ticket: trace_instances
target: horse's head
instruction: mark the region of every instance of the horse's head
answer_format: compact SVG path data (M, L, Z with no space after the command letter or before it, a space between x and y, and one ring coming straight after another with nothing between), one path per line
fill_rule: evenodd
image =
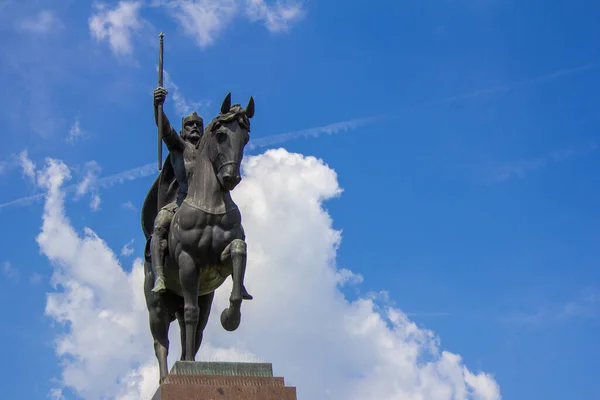
M207 126L205 136L207 135L209 157L220 185L225 190L229 191L234 189L241 180L240 166L242 161L244 148L249 141L250 121L254 114L254 101L251 96L245 109L238 104L231 105L231 94L228 94L222 104L220 114Z

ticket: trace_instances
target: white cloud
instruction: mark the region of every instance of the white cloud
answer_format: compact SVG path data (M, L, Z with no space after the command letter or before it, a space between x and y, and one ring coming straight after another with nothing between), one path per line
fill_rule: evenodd
M87 193L91 193L90 200L90 209L93 211L98 211L101 203L101 199L98 193L99 180L98 177L101 171L100 166L94 161L86 162L84 170L86 171L84 178L77 184L75 194L75 199L78 199Z
M246 16L250 21L261 21L269 31L276 33L288 31L291 26L302 18L305 13L300 2L291 0L268 3L264 0L151 0L148 5L163 8L174 19L184 35L190 38L201 48L205 48L213 44L223 32L239 14ZM105 4L95 4L95 11L89 20L89 27L92 37L99 41L107 41L115 55L130 55L133 50L133 36L149 23L141 17L140 13L144 3L140 1L121 1L111 9Z
M142 2L138 1L120 1L112 10L105 4L95 4L95 13L90 17L88 22L90 31L93 38L99 41L107 41L111 49L115 55L128 55L132 53L133 49L132 38L134 33L138 32L143 27L145 23L140 14Z
M90 209L93 211L98 211L100 208L101 200L100 196L96 193L91 196L90 203Z
M45 168L39 175L39 184L47 191L41 233L36 237L41 251L48 257L54 268L52 280L57 290L47 296L46 314L58 322L69 326L64 334L57 338L55 351L62 359L62 383L78 391L86 399L98 399L103 396L113 397L119 389L116 382L128 374L133 363L144 361L147 354L152 354L152 343L147 332L147 322L143 297L141 290L143 278L141 261L136 259L131 273L126 273L119 264L114 254L103 241L90 228L85 228L83 234L76 232L64 212L64 193L61 187L72 177L69 170L61 161L47 160ZM92 262L95 268L88 268Z
M28 156L27 148L19 154L19 163L21 167L24 176L28 178L31 182L35 183L35 165Z
M76 190L76 197L78 198L89 192L96 184L97 178L97 174L100 169L99 165L94 161L86 163L87 169L86 174L82 180L78 183Z
M300 3L295 1L288 1L286 2L278 1L270 5L263 0L246 0L246 15L253 21L262 21L266 28L272 32L283 32L289 30L292 24L300 20L304 15L304 11Z
M223 30L231 21L238 10L237 0L173 0L163 2L163 6L167 8L170 14L176 21L186 35L194 40L199 47L204 48L212 44Z
M53 400L64 400L65 398L62 390L57 388L54 388L50 390L49 394L49 398Z
M337 281L340 286L349 285L354 285L362 283L364 279L361 274L356 274L349 270L344 268L342 268L337 271Z
M68 143L74 143L76 142L84 136L84 133L82 129L81 130L80 122L79 118L77 118L72 125L69 130L69 132L66 139Z
M177 22L182 29L184 34L194 40L199 47L205 48L213 44L219 36L241 11L250 21L261 21L270 32L280 32L287 31L293 23L299 21L304 14L304 10L299 2L293 1L268 3L263 0L155 0L154 4L159 5L167 9L169 13Z
M358 400L414 399L427 400L500 400L499 389L492 377L482 372L475 374L465 367L460 356L442 350L433 332L418 327L400 311L367 296L350 303L339 290L340 276L355 276L336 268L335 259L341 236L321 203L341 193L335 172L316 158L293 154L280 149L247 159L244 164L244 179L233 195L243 212L249 251L247 286L256 299L245 304L242 326L234 333L227 333L220 327L218 315L226 305L231 285L229 280L218 292L199 359L261 359L273 362L276 374L285 376L287 384L297 386L299 398ZM47 192L41 232L37 239L42 253L50 259L54 268L53 280L57 290L48 296L46 314L69 327L56 341L56 350L61 359L63 383L90 400L106 397L122 399L147 399L154 393L157 383L157 372L142 291L142 263L136 258L131 272L125 272L111 248L89 228L77 233L65 214L63 186L71 177L68 169L61 161L48 160L38 182ZM178 328L172 324L170 362L179 357ZM94 268L89 268L90 259L94 261Z
M24 31L34 34L45 35L50 34L54 31L60 30L64 27L62 23L52 10L43 10L31 17L21 20L17 23L17 28Z
M191 101L185 98L182 94L179 88L171 78L169 73L165 70L163 71L164 77L164 87L168 90L167 101L169 97L172 98L176 112L182 116L190 115L193 111L197 111L200 115L202 110L210 105L210 101L206 100L197 102Z
M131 256L134 252L134 250L132 246L134 242L134 239L132 239L132 240L125 244L121 250L121 255L124 256Z

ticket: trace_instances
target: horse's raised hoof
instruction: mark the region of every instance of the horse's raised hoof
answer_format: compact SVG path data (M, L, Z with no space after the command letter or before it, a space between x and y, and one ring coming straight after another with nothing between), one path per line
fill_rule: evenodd
M159 386L163 384L167 378L167 376L162 376L164 377L160 377L159 380Z
M235 331L239 327L241 320L241 312L239 306L235 307L231 306L224 310L221 314L221 324L224 329L228 331Z

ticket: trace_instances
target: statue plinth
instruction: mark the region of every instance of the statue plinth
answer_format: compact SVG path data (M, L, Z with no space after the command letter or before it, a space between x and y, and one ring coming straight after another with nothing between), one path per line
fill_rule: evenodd
M272 364L268 363L207 362L193 362L177 361L168 376L158 389L152 400L296 400L296 388L285 386L284 378L273 376Z

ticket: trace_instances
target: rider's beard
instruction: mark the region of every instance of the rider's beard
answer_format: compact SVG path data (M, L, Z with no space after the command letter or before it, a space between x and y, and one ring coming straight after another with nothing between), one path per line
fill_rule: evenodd
M193 144L197 144L199 142L200 138L199 131L195 130L193 130L186 134L186 139Z

